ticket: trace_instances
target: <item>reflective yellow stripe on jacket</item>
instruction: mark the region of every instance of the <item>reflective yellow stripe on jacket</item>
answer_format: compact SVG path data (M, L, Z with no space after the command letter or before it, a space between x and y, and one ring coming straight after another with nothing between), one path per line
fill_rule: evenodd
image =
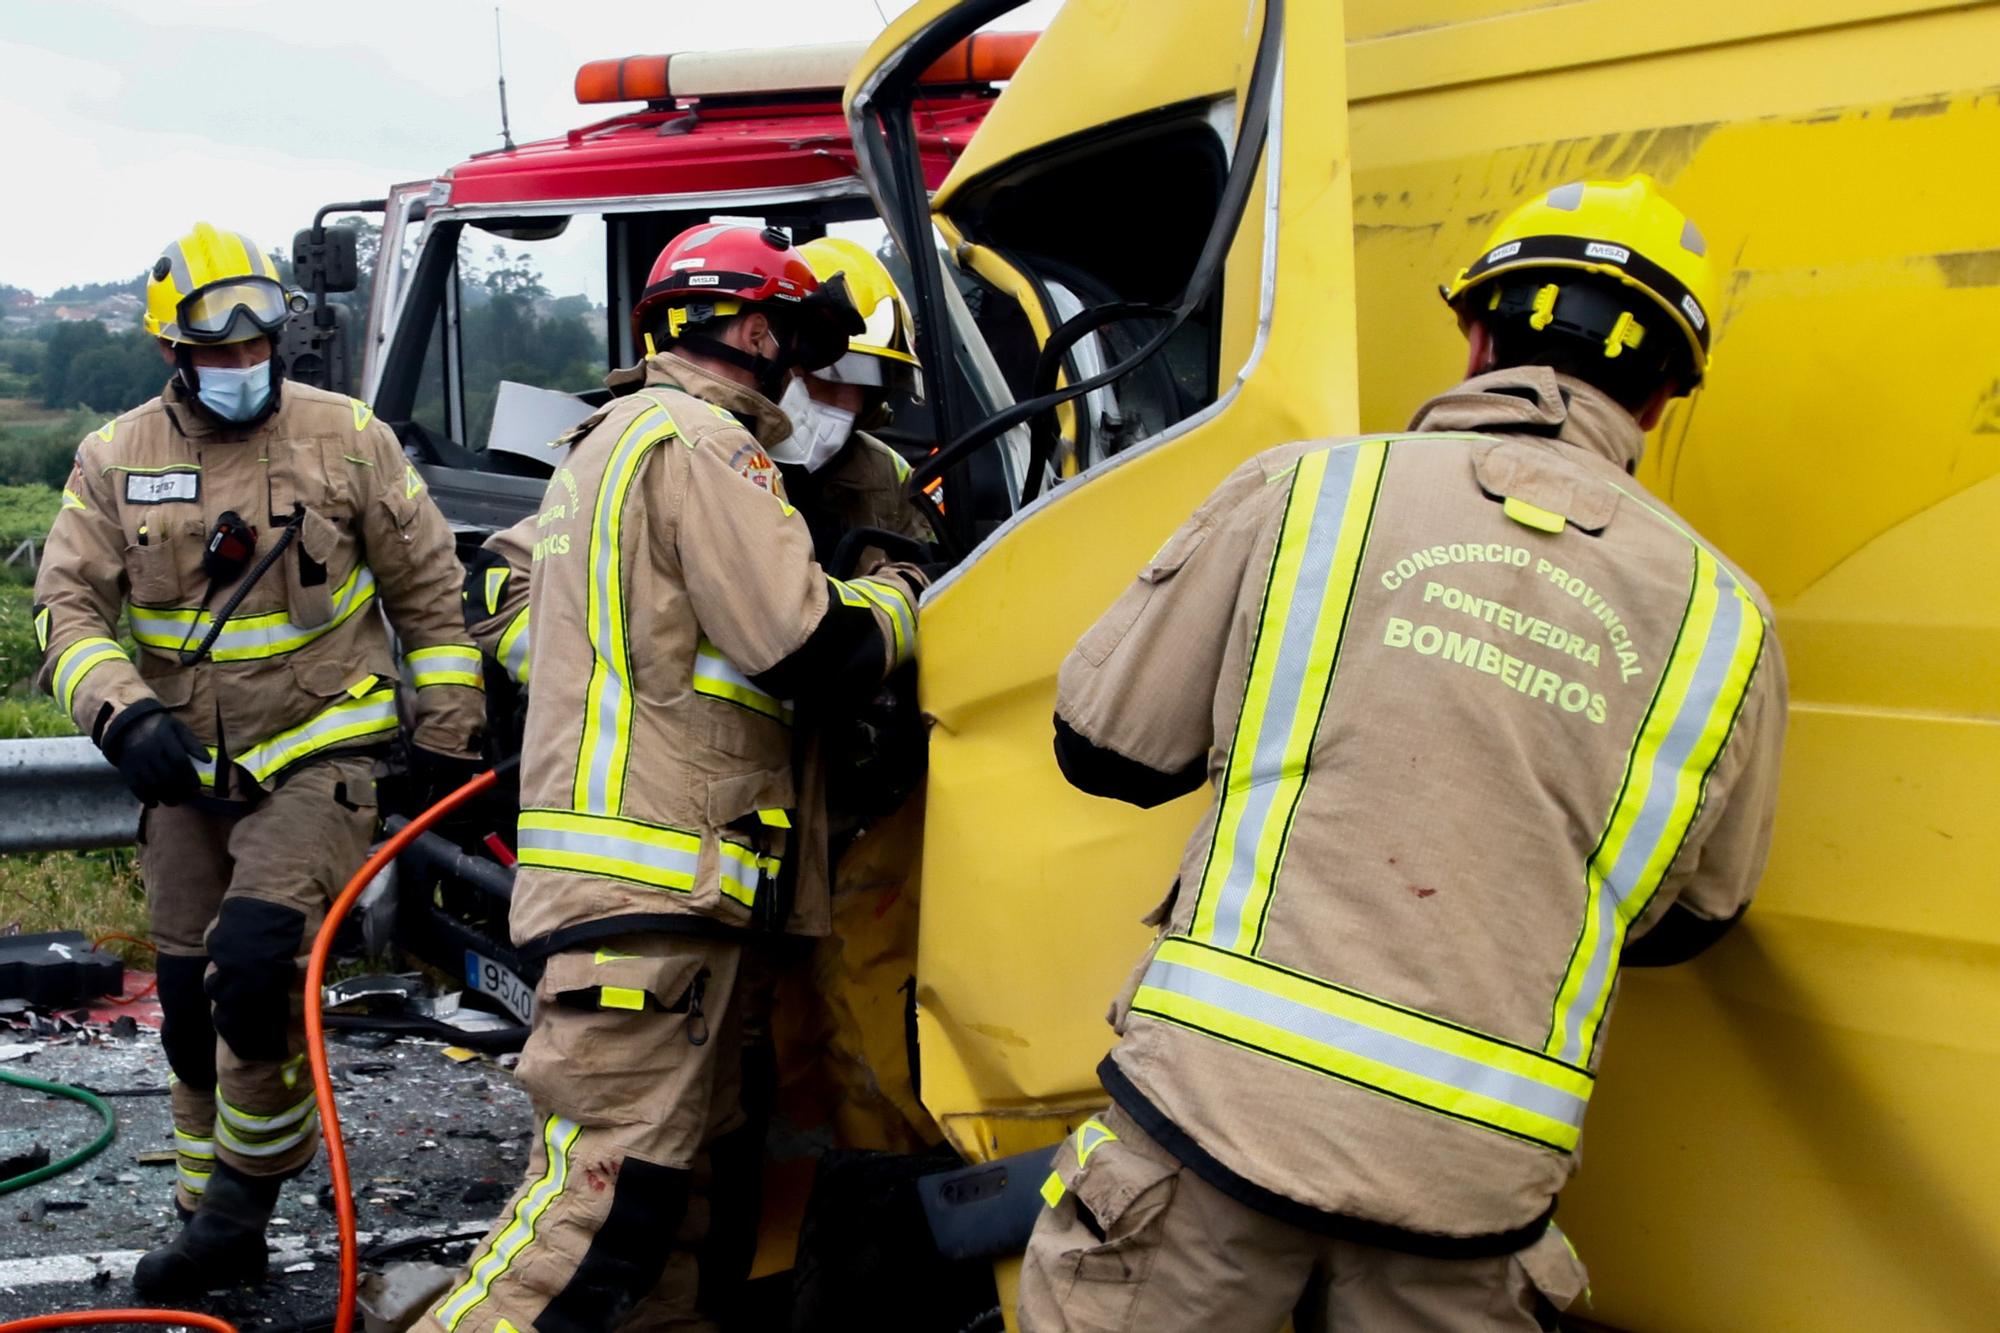
M791 703L777 698L757 686L712 643L704 637L699 641L692 670L692 687L696 693L720 699L790 726L794 717Z
M549 809L522 810L517 831L519 861L522 865L608 877L663 891L689 893L696 887L703 839L697 832L616 817ZM753 849L725 839L718 841L720 891L746 906L753 906L760 881L775 878L782 863L778 857L761 856Z
M621 549L624 509L640 467L650 450L677 434L671 415L654 400L654 407L634 418L618 440L600 483L588 549L588 632L593 651L591 678L587 689L583 740L573 786L573 806L577 811L613 816L622 808L632 706Z
M484 690L484 678L481 658L476 648L456 645L443 645L412 650L404 655L412 670L413 684L418 688L440 685L457 685Z
M1376 440L1304 454L1293 472L1283 523L1267 578L1263 617L1258 627L1191 933L1198 940L1248 952L1257 948L1291 819L1305 785L1318 723L1336 668L1341 638L1385 463L1388 442Z
M233 756L233 762L260 783L324 751L391 737L398 727L395 690L370 675L349 689L350 696L321 711L304 723L274 735ZM216 751L210 746L208 761L196 763L201 786L213 791L219 777Z
M332 594L333 614L325 624L304 629L292 623L284 611L232 616L225 624L210 653L216 662L237 662L272 658L298 651L334 630L376 599L376 580L365 565L359 565ZM210 611L193 608L158 608L133 605L129 610L133 639L142 646L171 654L199 644L208 634L215 618Z
M914 653L916 626L916 613L909 597L899 586L871 579L848 581L829 579L844 604L857 607L871 606L884 612L890 622L894 664L899 666L909 661Z
M1555 1001L1545 1050L1551 1055L1578 1064L1588 1063L1608 1002L1627 930L1651 901L1700 810L1708 779L1743 705L1765 638L1761 613L1737 579L1703 546L1695 541L1692 588L1673 651L1631 749L1624 777L1599 841L1585 866L1586 900L1580 930Z
M53 674L53 693L66 712L73 712L75 695L84 678L94 669L111 660L126 658L123 649L111 639L100 637L85 637L77 640L66 647L58 657Z
M1537 1052L1245 955L1179 938L1163 941L1133 1001L1133 1009L1331 1077L1566 1153L1576 1148L1593 1079L1589 1073Z
M512 680L521 685L528 684L530 677L530 608L524 607L503 631L496 647L496 656Z

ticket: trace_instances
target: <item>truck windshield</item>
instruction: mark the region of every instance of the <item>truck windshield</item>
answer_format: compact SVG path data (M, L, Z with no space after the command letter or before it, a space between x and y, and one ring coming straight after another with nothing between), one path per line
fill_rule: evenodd
M566 395L592 395L609 366L606 298L606 222L600 214L443 224L428 235L383 380L381 406L387 419L412 422L431 440L478 453L508 441L510 424L502 404L518 413L525 402L547 406L546 396L521 392L535 389ZM579 398L573 416L584 416L588 405ZM421 344L410 336L423 327Z
M548 442L609 398L602 382L607 371L639 360L628 325L631 304L660 248L687 225L724 217L783 228L797 243L833 231L874 248L884 233L865 197L856 195L765 207L750 202L725 214L708 209L496 218L433 217L428 223L384 352L374 406L424 462L488 471L546 477L554 464ZM920 428L919 413L909 413L902 426Z

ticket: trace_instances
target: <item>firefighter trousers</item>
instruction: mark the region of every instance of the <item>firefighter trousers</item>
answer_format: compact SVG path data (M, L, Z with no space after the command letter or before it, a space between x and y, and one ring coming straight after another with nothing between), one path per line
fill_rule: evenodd
M1360 1245L1297 1228L1239 1203L1187 1169L1114 1105L1057 1147L1056 1170L1022 1267L1018 1319L1022 1333L1207 1332L1275 1333L1289 1316L1297 1333L1343 1330L1433 1331L1554 1329L1556 1315L1585 1289L1584 1269L1553 1223L1539 1241L1517 1254L1481 1259L1434 1258Z
M302 1015L303 958L331 900L363 861L377 822L372 758L350 755L326 759L294 772L262 800L228 812L188 805L148 808L141 821L140 864L158 962L163 1045L168 1058L177 1163L176 1201L190 1211L197 1206L216 1159L249 1176L289 1176L309 1162L318 1141L317 1113L304 1054Z
M549 957L537 989L534 1025L516 1073L534 1105L534 1142L525 1179L492 1229L474 1250L462 1276L414 1327L420 1333L592 1333L714 1329L747 1269L757 1222L763 1115L745 1112L746 1049L768 1065L770 977L757 946L699 936L650 934L618 937ZM767 1090L749 1098L761 1111Z

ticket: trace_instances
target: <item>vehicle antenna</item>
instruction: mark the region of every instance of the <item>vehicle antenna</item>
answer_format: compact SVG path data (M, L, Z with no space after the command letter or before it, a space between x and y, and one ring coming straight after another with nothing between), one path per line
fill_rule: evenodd
M504 54L501 43L501 10L497 4L494 8L496 48L496 68L498 75L498 88L502 128L503 150L510 151L516 148L510 132L504 71Z

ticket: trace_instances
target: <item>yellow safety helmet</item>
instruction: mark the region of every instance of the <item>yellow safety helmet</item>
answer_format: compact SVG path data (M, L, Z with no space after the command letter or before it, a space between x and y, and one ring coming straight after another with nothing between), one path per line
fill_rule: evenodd
M862 245L850 239L828 236L801 244L799 250L822 283L830 282L836 274L843 275L848 293L865 324L863 332L849 339L847 353L825 368L811 372L815 377L867 387L889 387L898 380L906 381L910 393L920 400L922 395L920 363L914 353L914 331L907 306L884 264Z
M1476 312L1467 300L1499 275L1522 270L1575 269L1605 275L1645 295L1668 315L1690 347L1693 387L1707 370L1718 279L1703 236L1693 222L1663 195L1651 176L1636 174L1621 181L1584 181L1565 184L1515 209L1490 235L1480 256L1440 292L1462 319ZM1644 321L1629 312L1605 332L1605 355L1615 358L1626 347L1637 347L1645 335ZM1552 283L1537 294L1530 322L1538 330L1552 321L1560 285Z
M306 309L304 294L284 287L275 264L246 236L198 221L190 231L167 245L147 276L145 331L173 343L218 344L239 342L276 333L290 313Z

